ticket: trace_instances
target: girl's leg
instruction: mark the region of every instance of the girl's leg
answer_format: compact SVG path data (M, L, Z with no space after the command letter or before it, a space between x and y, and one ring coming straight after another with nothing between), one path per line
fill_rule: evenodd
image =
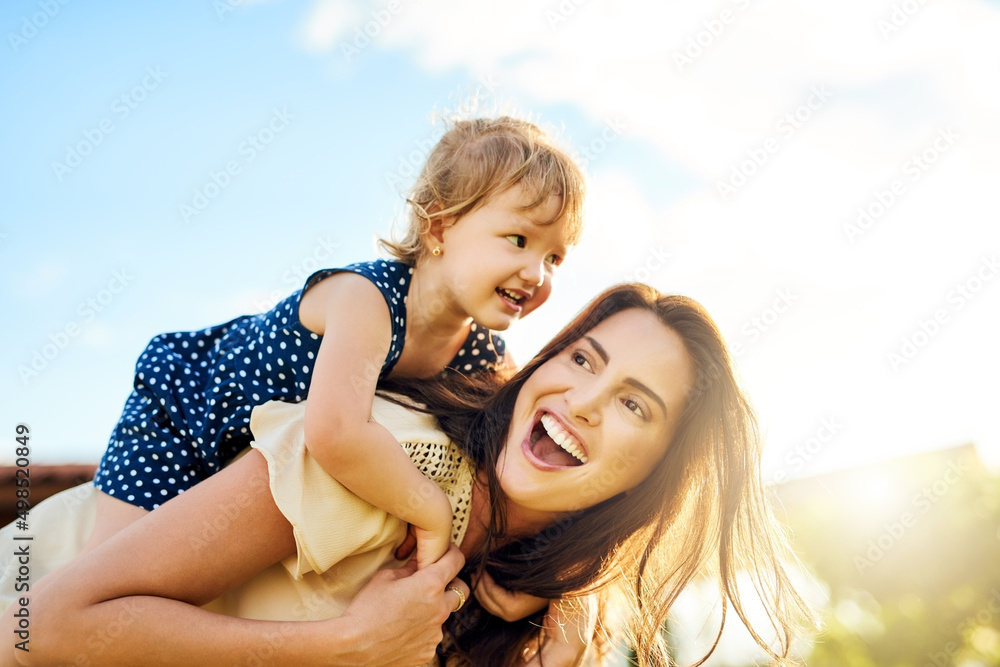
M147 514L153 508L193 486L204 477L196 453L196 447L171 419L169 412L147 390L134 390L125 403L122 415L112 434L95 476L94 485L97 490L96 515L93 531L80 554L87 554L105 541Z

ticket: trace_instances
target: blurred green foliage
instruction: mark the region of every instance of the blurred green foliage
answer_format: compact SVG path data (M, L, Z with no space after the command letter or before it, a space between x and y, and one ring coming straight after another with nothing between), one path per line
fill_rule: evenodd
M806 662L811 667L964 667L1000 665L1000 477L986 473L970 446L899 460L860 470L801 480L777 489L796 551L818 579L829 587L830 601L824 612L825 627Z

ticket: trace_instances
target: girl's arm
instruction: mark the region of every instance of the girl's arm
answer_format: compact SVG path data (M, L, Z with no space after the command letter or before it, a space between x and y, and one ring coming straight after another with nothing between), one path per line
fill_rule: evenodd
M417 560L421 568L435 561L449 548L453 512L446 495L417 469L389 431L379 424L369 420L379 375L390 346L391 330L390 313L381 292L366 278L350 273L340 273L325 279L305 293L300 308L300 319L306 327L323 336L311 379L305 418L306 447L321 467L360 498L414 525L418 539Z
M129 665L191 665L248 664L263 661L270 665L418 665L429 659L441 637L440 625L454 606L454 595L444 590L464 562L456 548L424 572L398 571L378 573L340 618L311 622L253 621L214 614L192 605L208 602L294 551L293 531L270 497L266 461L254 450L233 465L167 503L35 586L30 594L31 630L29 653L6 647L22 665L74 664ZM205 527L212 527L210 543L205 543ZM11 628L12 618L8 611L4 625Z

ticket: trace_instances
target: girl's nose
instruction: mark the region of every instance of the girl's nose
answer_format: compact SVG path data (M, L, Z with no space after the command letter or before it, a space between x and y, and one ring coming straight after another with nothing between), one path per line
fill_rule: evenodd
M527 284L535 286L539 286L543 285L545 276L544 261L535 262L531 260L527 260L519 273L519 277Z

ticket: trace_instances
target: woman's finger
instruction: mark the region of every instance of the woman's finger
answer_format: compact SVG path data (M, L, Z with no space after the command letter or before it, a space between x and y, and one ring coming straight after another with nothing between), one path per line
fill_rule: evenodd
M466 583L455 577L448 585L445 590L445 596L449 603L455 605L451 607L452 613L459 611L467 602L471 594L470 588Z
M503 615L501 605L497 599L501 595L507 592L495 583L492 577L484 570L482 574L476 580L476 587L474 593L478 602L489 613L495 616L502 617Z
M519 620L545 608L549 601L528 594L512 592L498 585L486 571L482 576L478 579L475 591L476 598L484 609L491 614L507 621L514 621Z

